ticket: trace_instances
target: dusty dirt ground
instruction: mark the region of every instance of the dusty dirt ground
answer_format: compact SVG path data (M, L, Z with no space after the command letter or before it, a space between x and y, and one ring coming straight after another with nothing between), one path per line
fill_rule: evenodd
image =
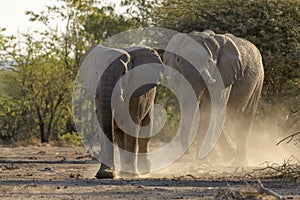
M251 169L235 169L225 168L218 172L218 169L205 169L196 163L185 163L183 158L172 166L159 172L156 172L147 177L132 179L96 180L94 176L99 166L98 161L91 158L88 154L84 147L75 147L37 146L30 146L28 147L0 147L0 199L111 199L217 199L276 199L271 193L266 194L258 187L257 180L247 172ZM287 199L300 199L300 186L299 182L274 179L272 180L262 180L264 187L273 191Z

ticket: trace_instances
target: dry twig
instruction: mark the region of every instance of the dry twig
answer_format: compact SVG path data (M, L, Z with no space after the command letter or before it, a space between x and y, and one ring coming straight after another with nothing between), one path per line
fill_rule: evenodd
M265 193L265 194L273 196L276 198L282 200L280 199L284 199L282 196L272 190L265 187L264 186L260 180L256 180L258 181L258 192L261 194Z
M287 141L286 143L290 143L293 139L295 143L294 143L297 147L299 143L300 145L300 138L294 138L298 135L300 135L300 131L298 132L297 132L284 138L277 143L276 145L278 145L284 141L288 140Z
M248 183L245 181L246 186L242 187L234 187L228 184L226 188L221 188L219 189L217 195L214 197L217 199L223 199L221 200L228 199L260 199L264 197L272 196L277 199L284 199L282 196L272 190L265 187L260 180L256 180L258 181L258 186L252 186Z
M259 172L258 176L263 178L286 179L298 180L300 177L300 161L296 158L293 156L292 155L289 159L285 160L284 161L282 164L274 163L271 164L267 163L267 166L263 168L259 169L254 169L254 171Z
M188 174L186 175L179 176L177 177L173 175L173 179L181 179L185 178L190 177L195 180L200 178L193 176L192 174Z

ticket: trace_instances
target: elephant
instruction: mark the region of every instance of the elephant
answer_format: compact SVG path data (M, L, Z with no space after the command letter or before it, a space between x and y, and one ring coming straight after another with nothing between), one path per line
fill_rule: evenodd
M224 99L226 111L224 111L225 120L220 137L216 146L221 149L218 156L219 160L233 166L243 166L247 165L246 146L247 139L255 114L262 89L264 76L262 57L259 50L255 45L248 41L230 34L217 34L210 30L206 30L202 32L193 31L185 34L179 33L172 37L169 42L163 56L163 63L175 69L183 75L190 83L198 99L200 114L200 120L197 133L197 137L203 137L208 127L211 111L212 100L210 96L211 91L220 99ZM224 89L216 91L208 89L221 82ZM186 137L181 139L181 143L186 145L190 139ZM215 149L209 154L217 154ZM185 95L182 100L184 103L187 98ZM205 141L201 144L204 145Z
M121 49L110 48L98 45L88 50L85 59L89 59L90 65L97 65L85 70L97 70L95 71L86 73L99 75L97 84L93 86L91 78L85 78L87 87L94 91L94 95L95 109L98 122L104 134L100 140L101 144L101 165L95 177L99 179L104 178L114 178L116 175L116 170L114 149L114 142L119 147L120 159L120 176L126 176L149 172L151 168L151 163L147 157L148 151L149 141L152 129L152 111L154 104L154 100L156 93L156 86L162 78L164 69L161 59L156 51L150 47L142 46L132 46ZM153 81L141 85L131 94L127 92L130 88L132 83L137 82L139 78L149 78ZM150 65L151 69L140 73L129 73L134 69L138 69L146 64ZM133 127L129 128L130 134L122 128L133 122ZM144 137L140 137L140 130L142 126L145 131ZM137 154L144 154L145 156L138 157ZM122 119L117 122L117 118Z

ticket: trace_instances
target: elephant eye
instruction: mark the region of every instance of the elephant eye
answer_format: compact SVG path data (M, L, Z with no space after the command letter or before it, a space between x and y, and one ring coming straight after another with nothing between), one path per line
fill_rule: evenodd
M177 63L180 62L180 58L178 57L176 57L176 61Z

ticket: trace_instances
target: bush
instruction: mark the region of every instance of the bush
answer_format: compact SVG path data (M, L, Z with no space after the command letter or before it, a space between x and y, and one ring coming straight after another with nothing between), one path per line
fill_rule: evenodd
M82 142L80 138L77 133L73 133L75 132L71 133L67 133L60 136L59 137L60 142L61 142L66 145L73 146L78 146L82 145Z

